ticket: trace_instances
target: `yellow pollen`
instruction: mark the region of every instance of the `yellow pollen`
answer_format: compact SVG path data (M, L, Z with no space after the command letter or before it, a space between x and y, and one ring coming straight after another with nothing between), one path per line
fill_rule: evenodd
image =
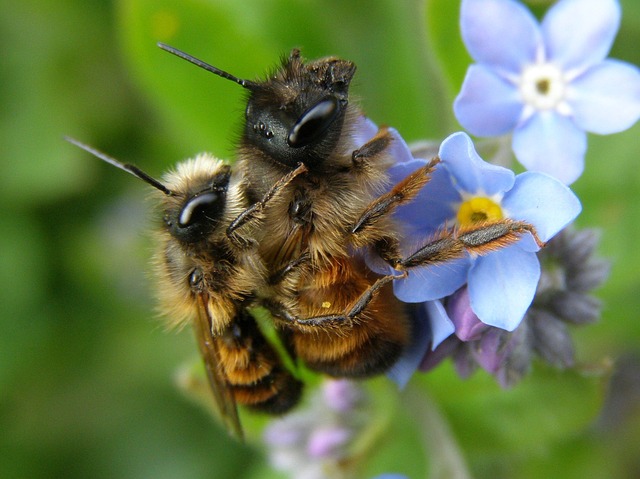
M324 301L321 306L322 308L327 309L331 307L331 302L328 301Z
M458 210L457 219L460 225L467 226L477 223L487 221L498 220L503 218L502 210L499 204L488 198L484 197L474 197L463 202Z

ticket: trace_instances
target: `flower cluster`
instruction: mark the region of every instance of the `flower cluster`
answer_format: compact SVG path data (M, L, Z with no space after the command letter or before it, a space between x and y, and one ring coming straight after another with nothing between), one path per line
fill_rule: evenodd
M567 325L590 324L598 319L601 307L600 302L588 293L604 282L609 272L609 262L598 258L595 253L599 235L593 230L576 230L569 227L552 239L538 255L542 266L542 272L533 302L519 326L512 332L486 326L470 308L469 290L465 286L445 300L444 308L454 327L455 333L425 355L419 367L423 372L432 369L446 357L451 356L458 372L462 377L468 377L478 366L494 375L502 386L509 387L519 380L529 370L532 357L537 356L550 364L559 368L571 367L574 363L574 349Z
M481 256L468 254L461 258L438 265L412 267L407 277L394 281L394 292L400 300L410 303L421 303L417 309L415 342L417 343L394 368L392 375L401 385L408 380L425 353L425 345L430 343L434 347L455 332L465 340L473 337L472 331L462 332L450 317L450 311L442 305L463 288L468 311L484 327L502 331L514 331L521 323L535 296L541 273L540 263L537 253L540 249L539 242L547 242L573 220L581 210L580 202L568 187L555 178L539 172L527 172L516 176L511 170L485 162L478 155L469 136L464 133L457 133L444 140L439 151L441 161L430 182L414 201L400 208L395 216L403 227L401 250L408 256L427 238L437 237L443 229L453 231L506 219L525 222L534 226L538 239L527 231L516 243ZM426 163L426 160L412 158L408 148L396 137L396 144L403 144L406 150L389 172L392 180L399 180ZM373 270L382 274L392 273L392 268L374 255L368 255L367 262Z
M531 171L515 175L510 169L481 160L469 135L458 132L443 140L437 153L441 161L428 184L414 201L397 209L396 217L403 233L400 247L405 258L432 239L460 233L484 225L508 221L523 222L534 227L515 243L436 264L411 268L406 278L394 281L394 294L405 303L417 303L415 341L389 375L403 386L418 366L425 370L452 354L459 372L466 377L477 365L496 375L503 386L511 385L527 371L534 353L557 366L567 366L573 362L572 346L565 324L590 322L599 315L598 303L586 293L604 280L606 267L595 260L576 266L594 251L595 237L592 233L566 233L553 240L581 211L580 201L567 186L582 173L587 131L610 133L629 128L640 117L640 75L636 66L605 59L619 25L620 10L616 0L561 0L551 8L540 25L525 7L514 0L462 0L461 26L464 42L477 63L471 66L453 108L461 124L477 135L502 135L512 131L515 156ZM414 157L406 144L395 131L395 165L388 171L393 185L427 162ZM393 268L372 253L367 254L368 267L380 274L393 274ZM565 282L552 281L560 272ZM578 28L568 33L569 22ZM541 243L551 243L540 251ZM562 247L569 242L574 249Z
M291 478L302 479L321 479L327 477L350 477L343 463L353 439L369 420L366 411L366 398L363 390L354 383L346 380L325 380L320 388L315 393L307 407L270 423L264 433L264 441L268 449L270 461L275 468L289 473Z

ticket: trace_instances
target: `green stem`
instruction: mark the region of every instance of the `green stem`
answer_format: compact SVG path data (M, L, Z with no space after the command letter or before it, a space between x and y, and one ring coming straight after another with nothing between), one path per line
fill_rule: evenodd
M416 415L418 425L428 454L430 467L428 479L468 479L472 478L461 450L447 421L435 402L423 388L419 388L410 384L403 394L403 401L409 410Z

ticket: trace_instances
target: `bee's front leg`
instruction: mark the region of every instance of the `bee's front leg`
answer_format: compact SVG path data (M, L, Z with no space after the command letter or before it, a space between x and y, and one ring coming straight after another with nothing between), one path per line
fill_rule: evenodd
M227 228L226 233L230 241L237 247L241 249L245 249L253 245L254 243L238 233L238 229L245 225L257 223L263 219L263 211L270 201L275 197L296 177L308 171L306 166L301 162L296 168L285 175L276 182L267 192L260 201L253 204L240 213L231 223Z

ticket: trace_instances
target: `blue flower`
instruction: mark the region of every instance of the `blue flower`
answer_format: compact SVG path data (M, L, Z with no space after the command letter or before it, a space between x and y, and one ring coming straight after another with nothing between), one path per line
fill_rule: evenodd
M461 26L463 41L476 63L469 68L460 93L454 104L454 112L460 123L472 134L480 136L496 136L513 132L513 149L516 157L527 169L548 173L568 185L576 180L583 171L586 148L586 132L609 134L622 131L633 125L640 117L640 71L636 66L613 59L606 59L619 26L621 13L617 0L560 0L548 11L541 24L524 6L513 0L463 0L461 10Z
M526 222L534 226L541 241L546 242L576 217L581 209L580 202L570 189L556 179L543 173L526 172L517 176L510 170L484 162L477 154L468 135L464 133L456 133L445 139L440 148L439 155L442 162L425 188L412 202L399 208L395 215L402 225L401 249L403 254L408 256L446 227L472 225L477 218L488 220L506 218ZM394 281L394 293L402 301L413 304L447 297L467 283L472 310L484 324L511 331L518 326L533 299L540 274L540 266L536 253L540 248L531 234L526 233L514 244L479 257L470 255L441 265L410 268L407 278ZM434 310L424 314L430 318L432 336L442 338L454 330L453 323L441 320L447 315ZM392 181L399 181L412 171L425 164L426 160L414 159L396 164L389 171ZM391 268L380 259L370 254L366 261L372 269L383 274L392 272Z
M455 331L455 327L448 315L441 301L427 301L416 305L414 313L413 329L410 344L403 353L399 360L394 364L387 374L402 390L426 357L429 352L429 346L434 349Z

